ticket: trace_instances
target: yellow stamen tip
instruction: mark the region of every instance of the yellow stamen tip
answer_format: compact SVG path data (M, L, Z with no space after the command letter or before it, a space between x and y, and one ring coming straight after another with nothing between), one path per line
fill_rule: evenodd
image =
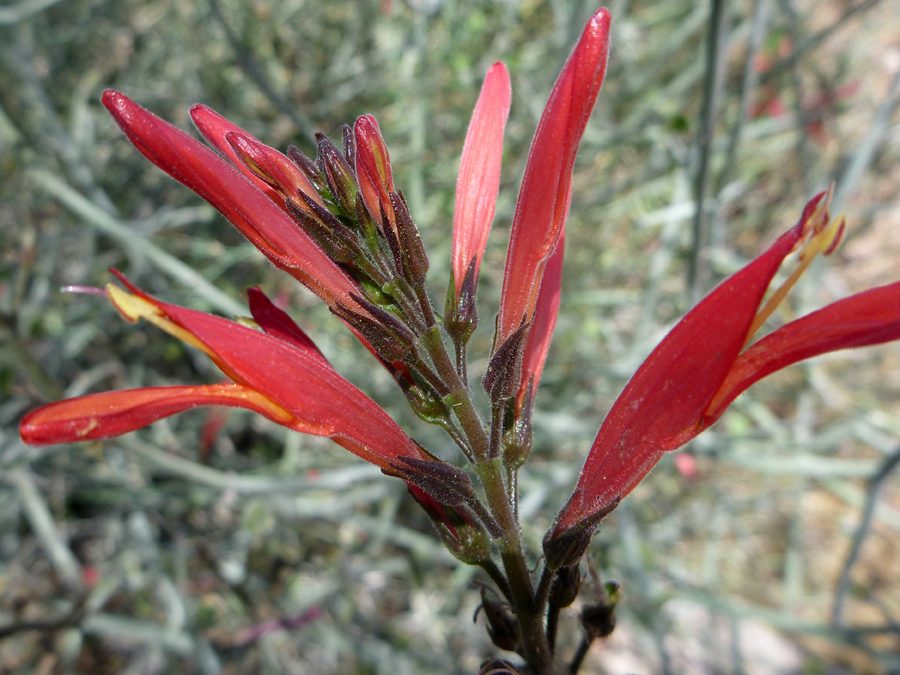
M107 296L112 304L123 317L130 322L134 323L142 318L147 319L152 316L158 316L160 312L156 306L144 299L130 293L112 284L107 284L106 289Z

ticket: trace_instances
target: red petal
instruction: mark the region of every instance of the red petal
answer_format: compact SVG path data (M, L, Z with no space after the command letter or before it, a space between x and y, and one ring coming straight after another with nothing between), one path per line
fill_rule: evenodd
M224 155L258 188L277 204L281 205L283 201L280 196L273 188L250 171L239 158L225 137L228 132L240 132L246 134L246 132L206 106L198 104L193 106L190 112L193 122L205 139Z
M608 506L631 491L649 472L664 452L681 446L699 433L701 418L740 354L767 288L782 262L804 235L805 219L801 218L797 225L781 237L764 253L718 286L684 317L652 352L626 386L603 423L588 456L573 497L558 518L554 532L558 533Z
M24 442L34 445L77 442L115 437L143 427L165 417L196 407L206 405L221 405L246 408L262 414L283 425L291 418L257 393L240 385L221 385L161 387L107 392L79 397L47 405L27 414L20 423L20 434Z
M233 167L204 145L115 91L105 91L102 100L119 125L139 151L168 174L197 193L216 208L277 266L285 269L329 304L339 300L350 307L356 305L349 295L358 291L356 285L301 229L291 218Z
M558 245L548 262L543 278L535 309L534 318L527 339L523 361L521 386L516 405L521 405L522 399L531 381L536 392L551 343L553 333L557 319L560 300L564 253L564 231Z
M737 396L759 380L776 371L808 358L843 349L873 345L900 339L900 281L892 284L869 290L831 304L809 315L789 323L754 344L739 357L704 416L702 430L714 423Z
M275 306L267 296L256 286L248 290L248 296L250 312L254 319L266 333L290 343L296 347L322 360L327 362L324 356L312 340L290 317L287 313Z
M226 134L226 140L246 168L277 191L280 197L300 200L300 191L324 207L324 204L313 186L302 171L283 154L242 131L231 131Z
M393 224L393 211L389 194L395 191L393 181L389 155L375 118L371 115L363 115L357 119L354 128L354 136L356 153L355 160L355 168L359 186L365 205L377 223L381 223L381 211L383 210Z
M399 456L429 459L380 406L335 371L322 357L311 350L299 349L289 342L224 319L150 299L165 313L167 318L202 342L225 367L225 372L235 380L269 399L290 414L291 422L279 422L301 432L329 437L364 459L386 469Z
M496 345L502 344L519 326L524 315L531 320L547 260L555 249L568 212L571 190L571 176L579 144L605 75L609 43L610 15L606 9L600 9L588 23L579 41L564 67L551 94L537 130L526 168L513 222L503 284Z
M481 260L495 212L496 202L499 189L502 155L503 135L511 103L511 90L509 74L504 64L497 62L489 69L471 119L464 145L457 184L454 215L452 263L457 296L471 260L476 258L475 277L477 281Z

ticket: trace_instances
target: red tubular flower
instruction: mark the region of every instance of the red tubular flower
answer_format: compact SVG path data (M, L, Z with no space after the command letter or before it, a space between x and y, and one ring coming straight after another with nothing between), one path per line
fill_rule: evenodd
M556 82L538 127L529 156L512 226L503 284L495 350L518 329L523 319L532 321L547 261L557 246L568 212L571 193L571 176L579 144L605 75L609 45L610 13L601 7L588 23Z
M503 135L511 103L511 88L508 70L503 63L497 62L489 69L472 115L464 145L457 182L453 227L452 264L457 300L469 266L475 259L474 278L476 282L489 231L494 217L497 197L499 189L502 155Z
M589 453L573 496L562 510L545 544L574 531L611 509L644 478L665 452L677 449L713 424L739 394L768 374L805 359L840 349L878 344L900 339L900 282L859 293L785 325L750 346L746 346L816 255L832 252L843 233L843 217L829 222L828 207L830 194L821 193L808 203L798 223L757 258L719 285L672 329L638 370L610 410ZM800 266L761 309L762 299L784 259L808 238L799 255Z
M243 174L261 190L277 203L284 204L279 194L267 183L256 175L246 166L226 139L226 135L230 132L246 133L245 131L205 105L198 104L191 107L190 113L192 120L197 128L206 140L221 153L227 157Z
M109 90L103 93L102 101L122 129L138 150L165 172L194 191L217 209L278 267L287 271L330 305L358 306L350 295L358 293L358 286L302 230L272 199L271 190L261 191L258 177L252 182L206 146L117 92ZM220 118L216 122L216 132L211 134L216 138L228 124ZM236 158L233 149L227 155Z
M565 236L564 231L560 235L560 239L555 250L547 262L536 304L533 319L524 349L522 368L522 379L516 401L516 407L519 411L529 386L536 391L549 350L552 336L556 323L560 301L564 253L564 242Z
M129 292L111 284L106 288L109 299L124 317L132 322L142 318L206 353L235 384L159 387L94 394L50 404L27 414L20 424L20 436L28 444L65 443L113 437L143 427L159 419L202 405L220 405L250 409L281 425L308 434L329 437L358 456L392 473L401 458L424 461L432 459L374 402L334 370L303 331L258 290L251 291L251 313L263 332L226 319L164 303L140 291L121 277Z
M381 212L386 213L392 229L396 230L395 220L390 195L395 189L393 182L389 155L376 120L373 115L363 115L357 119L354 126L355 160L355 169L361 194L367 209L377 223L381 223Z

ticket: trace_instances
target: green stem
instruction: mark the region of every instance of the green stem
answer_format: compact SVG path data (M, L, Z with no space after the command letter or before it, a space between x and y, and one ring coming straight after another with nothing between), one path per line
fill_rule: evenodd
M503 534L496 539L508 583L510 604L520 626L524 656L536 675L554 675L553 658L546 635L544 621L544 602L539 606L535 601L535 593L522 546L519 526L507 489L501 457L491 458L491 443L471 398L468 388L464 385L444 344L428 298L423 287L415 289L428 327L421 339L438 375L450 390L448 399L473 450L475 471L484 489L488 508Z
M525 658L537 675L554 675L553 659L545 631L542 606L536 605L534 589L522 549L519 527L507 496L501 460L497 459L477 463L475 469L484 488L490 510L497 521L503 533L497 542L500 547L500 553L511 591L510 604L519 622Z

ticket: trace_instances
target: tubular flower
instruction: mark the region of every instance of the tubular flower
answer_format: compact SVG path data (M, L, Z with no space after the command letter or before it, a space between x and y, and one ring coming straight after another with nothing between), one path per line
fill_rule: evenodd
M24 441L30 444L73 442L114 437L145 426L157 420L198 406L219 405L250 409L283 426L312 435L327 436L356 455L394 474L393 465L404 459L426 461L431 459L378 405L340 375L328 363L306 334L283 312L277 308L256 288L250 292L252 316L263 332L237 322L164 303L138 290L120 276L128 291L111 284L106 287L107 296L123 317L130 321L145 320L207 354L234 384L158 387L93 394L47 405L26 415L19 430Z
M587 24L578 43L566 63L553 89L536 132L526 167L512 226L503 282L495 348L514 335L523 321L532 321L547 261L557 247L569 209L572 173L579 144L605 76L609 45L610 15L606 9L600 9Z
M257 176L245 176L204 145L116 91L105 91L102 98L103 103L137 149L161 169L205 199L218 210L276 266L287 271L330 305L357 306L352 296L359 292L357 284L298 225L273 198L273 189ZM237 157L234 150L225 150L218 139L227 144L225 137L237 129L217 116L195 109L196 116L207 119L206 132L216 140L215 145L230 157Z
M452 268L457 303L469 267L474 259L473 282L477 283L478 273L495 211L500 181L503 135L511 103L511 88L508 70L503 63L497 62L489 70L471 118L464 145L457 182L454 215L452 253Z
M737 396L766 375L808 358L841 349L877 344L900 339L900 282L859 293L785 325L750 346L746 346L817 254L829 255L838 244L844 229L844 217L829 219L830 192L817 195L807 205L798 223L761 255L714 289L669 332L631 379L605 419L589 453L576 488L545 541L545 551L556 540L577 536L579 529L593 531L593 525L644 478L665 452L678 449L714 423ZM798 267L764 305L766 291L785 258L800 246Z
M521 410L522 403L528 389L536 390L545 364L557 318L561 295L561 288L564 254L564 232L562 232L556 249L548 260L541 284L530 329L523 353L522 379L517 397L517 410Z

